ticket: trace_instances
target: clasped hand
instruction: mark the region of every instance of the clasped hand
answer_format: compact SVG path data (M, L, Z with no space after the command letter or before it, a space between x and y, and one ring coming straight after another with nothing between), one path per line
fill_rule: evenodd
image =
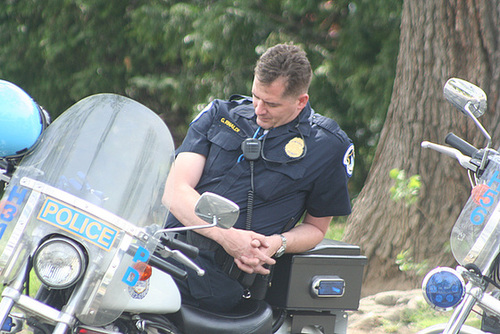
M264 266L275 264L275 260L271 257L276 251L270 244L267 236L265 236L256 232L232 228L226 231L224 239L221 241L221 245L227 253L234 257L234 261L240 270L250 274L255 273L266 275L270 273L270 270Z

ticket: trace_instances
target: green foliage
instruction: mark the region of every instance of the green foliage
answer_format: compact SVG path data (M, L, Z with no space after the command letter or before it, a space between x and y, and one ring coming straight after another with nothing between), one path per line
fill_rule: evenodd
M355 187L359 187L367 174L374 156L380 133L384 123L392 93L399 47L399 41L402 5L403 0L357 0L349 3L346 9L348 13L340 23L341 27L338 31L338 44L332 59L326 63L331 67L328 77L344 105L338 105L343 111L342 126L354 141L357 147L356 158L356 172L363 176L355 176L353 181Z
M395 180L395 185L390 188L391 199L397 202L404 200L406 205L410 206L418 201L418 196L420 191L421 183L419 175L414 175L408 178L407 179L405 171L397 169L392 169L389 174L391 179Z
M327 232L325 236L325 238L331 239L334 240L342 240L345 231L346 225L346 221L347 220L342 217L336 217L331 223Z
M315 74L311 87L311 103L316 111L336 119L354 141L357 148L356 172L350 185L352 194L359 192L366 176L390 99L397 55L400 17L402 0L359 0L355 1L295 0L189 0L185 1L163 0L5 0L0 3L0 77L20 85L55 117L81 98L97 93L111 92L128 96L146 105L165 119L178 144L184 136L189 122L211 99L228 97L234 93L250 94L255 61L266 48L279 42L291 42L301 45L308 54Z
M390 196L393 201L398 202L403 200L406 207L408 207L417 203L421 186L420 175L414 175L408 178L404 170L395 169L390 170L389 174L390 178L394 180L395 184L390 189ZM395 262L399 267L400 271L409 273L411 277L415 278L424 275L428 268L427 260L420 262L415 262L410 248L402 251L397 256Z
M415 275L420 276L424 275L428 269L428 262L427 260L417 263L415 263L410 249L401 251L398 255L395 262L399 266L399 270L403 272L410 272Z
M51 1L21 0L19 1L5 1L0 4L0 43L2 47L0 51L0 76L21 86L41 104L47 107L53 116L57 116L71 104L83 97L100 92L111 92L124 93L123 86L125 70L123 63L123 57L127 47L122 29L127 20L123 13L129 1L85 1L55 0Z

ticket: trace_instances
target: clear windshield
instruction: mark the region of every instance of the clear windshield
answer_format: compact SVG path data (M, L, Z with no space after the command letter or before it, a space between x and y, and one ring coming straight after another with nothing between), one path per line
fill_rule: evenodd
M151 252L155 245L149 241L149 234L164 224L169 210L161 202L166 178L174 159L174 145L169 130L157 115L142 105L130 99L112 94L99 94L87 98L72 106L49 126L35 150L20 163L0 203L0 280L6 284L16 276L30 254L46 236L57 234L72 238L84 245L89 257L88 268L79 288L77 317L85 324L100 325L113 321L122 311L128 298L128 284L124 283L128 269L133 266L135 251L139 249Z
M479 180L478 184L473 190L471 195L453 228L450 240L453 253L457 261L462 265L470 263L476 264L480 268L484 274L487 274L492 262L498 253L500 243L500 156L496 155L490 157L490 161L485 171Z

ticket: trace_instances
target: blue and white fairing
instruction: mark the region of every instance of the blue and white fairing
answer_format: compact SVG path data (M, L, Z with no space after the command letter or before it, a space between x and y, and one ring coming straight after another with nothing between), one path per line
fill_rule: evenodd
M169 210L161 202L166 179L174 158L174 144L169 130L156 114L144 106L130 99L112 94L100 94L85 98L70 108L52 123L44 133L36 149L21 161L0 203L0 282L9 283L17 276L31 254L42 241L52 235L62 235L73 239L84 245L88 258L88 266L85 274L76 287L73 298L78 298L76 316L83 323L89 325L100 325L110 323L120 315L130 300L130 287L135 285L137 277L133 272L134 262L147 260L156 245L151 235L164 224Z

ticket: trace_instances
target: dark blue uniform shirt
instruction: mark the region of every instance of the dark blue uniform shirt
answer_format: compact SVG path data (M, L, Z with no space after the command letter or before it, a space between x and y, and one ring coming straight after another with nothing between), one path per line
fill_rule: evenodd
M247 196L251 185L250 164L242 155L241 145L244 140L255 136L260 139L265 160L261 157L254 162L254 196L252 230L265 235L281 233L293 227L300 219L305 211L315 217L348 215L351 210L347 186L348 179L351 175L354 162L354 148L351 141L335 121L315 113L308 104L292 122L270 130L264 134L256 134L258 127L251 99L242 97L238 100L215 100L193 121L178 152L194 152L206 156L206 162L202 176L196 188L199 193L210 191L223 196L235 202L240 206L241 212L235 227L244 229L247 212ZM170 216L168 226L178 223L173 216Z

